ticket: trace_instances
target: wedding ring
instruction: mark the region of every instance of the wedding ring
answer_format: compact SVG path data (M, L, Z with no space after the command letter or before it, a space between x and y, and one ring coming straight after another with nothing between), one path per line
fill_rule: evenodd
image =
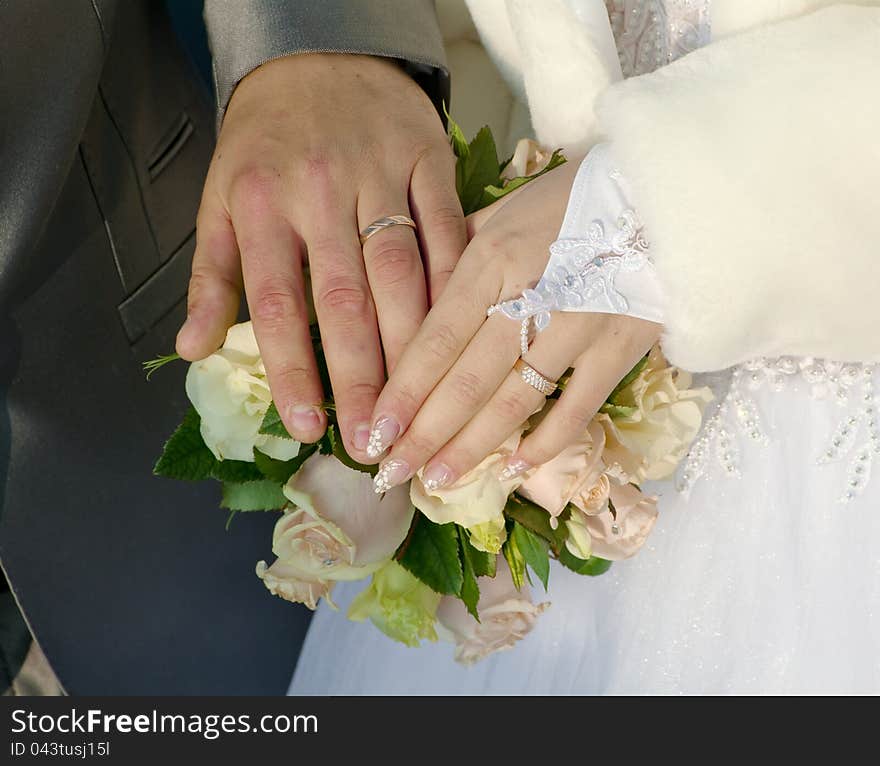
M549 396L554 393L557 388L557 384L544 376L520 358L514 365L514 369L518 372L523 380L529 385L545 396Z
M415 230L416 226L415 222L407 216L403 215L394 215L378 219L365 228L360 233L360 242L362 246L372 236L383 229L394 226L407 226Z

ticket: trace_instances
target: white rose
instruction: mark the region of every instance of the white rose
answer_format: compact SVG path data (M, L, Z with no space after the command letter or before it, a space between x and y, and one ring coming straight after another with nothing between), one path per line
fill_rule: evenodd
M257 565L257 573L272 592L314 608L311 596L322 589L327 593L331 582L364 579L389 561L408 533L414 511L404 487L395 488L381 496L375 495L370 475L347 468L331 455L314 454L285 485L284 493L292 505L275 525L272 550L278 558L270 567L261 562Z
M495 578L479 577L480 598L478 603L479 623L471 616L460 599L448 596L443 597L437 611L437 632L439 637L456 643L455 660L469 666L495 652L511 648L533 628L537 617L548 607L549 603L533 604L529 589L525 583L519 592L513 584L510 570L504 558L499 556L497 560L497 569Z
M186 377L186 393L201 418L201 434L205 443L218 460L235 460L253 462L253 451L255 447L265 454L279 460L290 460L298 454L300 445L298 441L260 434L259 429L272 398L266 378L265 370L250 321L230 327L222 348L207 358L191 364Z
M487 523L495 524L502 514L511 492L522 483L522 478L502 479L501 472L507 459L517 449L522 429L510 436L504 444L451 486L428 491L423 484L421 469L412 480L410 490L412 503L434 523L443 524L453 522L467 528L474 528Z
M531 176L543 170L547 165L552 156L552 152L544 149L532 139L520 139L517 144L511 161L504 170L502 177L507 180L523 176Z

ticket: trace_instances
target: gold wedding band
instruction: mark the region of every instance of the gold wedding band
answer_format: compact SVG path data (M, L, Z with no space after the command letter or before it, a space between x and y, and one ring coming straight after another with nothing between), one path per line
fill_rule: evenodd
M403 215L393 215L376 220L360 232L360 242L362 246L372 236L383 229L394 226L407 226L415 230L416 226L415 222L407 216Z
M514 369L518 372L523 380L529 385L545 396L549 396L554 393L557 388L557 384L544 376L521 358L514 364Z

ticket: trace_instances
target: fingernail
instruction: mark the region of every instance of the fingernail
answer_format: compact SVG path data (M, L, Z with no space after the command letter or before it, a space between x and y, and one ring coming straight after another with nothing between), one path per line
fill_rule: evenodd
M437 463L429 466L425 469L422 479L422 483L425 489L429 492L433 492L446 486L451 482L452 476L452 471L445 463Z
M381 494L396 486L401 485L410 475L409 465L404 461L396 459L392 459L383 464L374 478L374 490L377 494Z
M320 427L321 421L320 415L315 407L307 405L296 405L291 410L291 419L296 431L302 434L306 434L312 432Z
M500 478L505 481L517 478L528 472L532 467L532 465L521 459L514 459L507 462L500 474Z
M363 452L367 449L371 435L371 429L369 425L370 424L362 423L355 428L353 438L353 445L357 451Z
M376 420L371 431L370 431L366 448L366 454L372 458L377 458L390 446L400 433L400 427L396 420L388 416L382 416Z

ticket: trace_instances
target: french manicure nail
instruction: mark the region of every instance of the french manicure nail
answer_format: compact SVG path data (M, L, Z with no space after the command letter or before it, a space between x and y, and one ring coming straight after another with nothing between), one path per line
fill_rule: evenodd
M500 478L505 481L520 477L532 468L532 465L521 459L515 459L508 461L508 462L500 473Z
M446 486L451 482L452 476L452 471L445 463L437 463L431 465L425 469L422 479L422 483L425 489L429 492L433 492Z
M400 426L396 420L388 416L382 416L376 420L371 431L370 431L366 448L366 454L372 458L377 458L390 446L400 433Z
M353 438L353 444L356 450L363 452L366 450L369 443L371 433L371 429L369 425L365 423L362 423L355 428Z
M305 434L313 431L320 427L321 419L317 410L314 406L304 405L296 405L291 410L291 419L295 429L299 432Z
M396 486L401 485L410 475L409 465L404 461L396 459L391 459L383 464L374 478L374 490L377 494L381 494Z

